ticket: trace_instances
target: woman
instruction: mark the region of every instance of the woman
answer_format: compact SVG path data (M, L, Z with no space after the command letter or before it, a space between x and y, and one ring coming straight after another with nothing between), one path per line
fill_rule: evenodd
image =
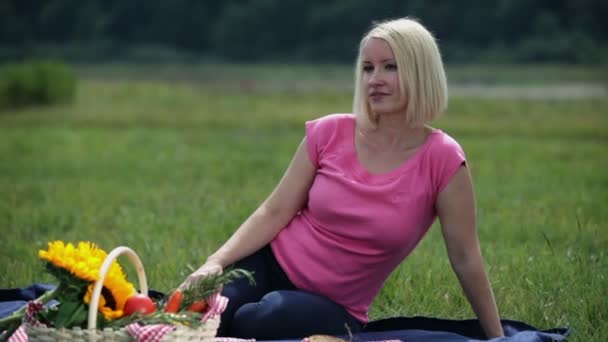
M450 261L466 295L488 337L502 336L503 332L490 285L485 272L476 233L474 193L464 154L458 143L442 131L428 126L447 105L447 86L441 57L433 36L419 22L405 18L376 24L362 39L357 62L353 114L333 114L306 123L306 133L282 179L271 194L218 251L212 254L202 266L188 277L182 286L232 265L255 272L256 286L249 286L246 280L236 281L223 288L223 294L229 298L229 307L223 315L218 335L262 339L296 338L316 334L342 334L358 332L368 319L368 309L388 276L419 242L438 216Z

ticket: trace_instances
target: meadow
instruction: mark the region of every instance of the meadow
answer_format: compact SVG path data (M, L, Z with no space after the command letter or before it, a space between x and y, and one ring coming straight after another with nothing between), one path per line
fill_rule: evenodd
M221 244L275 187L303 134L303 122L330 113L351 111L351 93L343 73L303 69L294 73L283 67L279 76L271 67L197 71L169 68L81 66L78 96L72 105L48 108L35 108L0 112L0 287L20 287L36 282L51 282L36 255L51 240L92 241L108 251L121 244L133 248L143 260L151 288L169 292ZM570 327L573 332L572 341L608 341L608 99L600 97L526 99L469 94L452 98L447 112L433 125L453 135L465 149L475 183L478 211L478 234L502 318L525 321L539 328ZM410 257L393 273L371 309L372 318L400 315L462 319L473 317L447 259L437 223ZM597 81L598 72L564 72L574 82ZM454 79L469 80L471 74L462 69L453 71ZM517 84L508 70L502 77L504 83ZM123 265L136 283L126 258Z

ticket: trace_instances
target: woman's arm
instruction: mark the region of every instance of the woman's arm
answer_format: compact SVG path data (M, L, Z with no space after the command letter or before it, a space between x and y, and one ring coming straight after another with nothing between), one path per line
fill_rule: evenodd
M307 201L309 190L314 178L316 168L311 162L307 152L305 137L298 147L290 164L279 183L271 194L218 250L210 256L207 260L199 269L192 273L180 287L183 287L210 273L220 272L225 267L258 250L270 242L287 223L300 211Z
M465 294L480 322L488 338L503 336L503 332L497 308L489 281L484 268L484 263L480 250L476 229L476 214L474 194L470 173L466 166L461 166L445 189L439 194L436 205L450 262L459 280Z

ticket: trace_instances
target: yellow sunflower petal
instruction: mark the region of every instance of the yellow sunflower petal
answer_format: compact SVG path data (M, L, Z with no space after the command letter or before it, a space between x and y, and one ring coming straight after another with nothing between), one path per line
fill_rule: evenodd
M38 254L39 258L67 271L71 274L80 279L90 282L83 300L86 304L90 303L92 295L93 283L99 279L99 270L103 262L107 258L107 253L91 242L80 242L75 246L70 243L65 243L61 241L48 242L48 250L39 250ZM126 276L121 267L115 260L111 266L104 280L104 286L112 296L117 308L111 308L106 305L106 299L102 296L100 296L99 310L106 319L115 319L122 316L125 303L128 298L135 294L135 290L134 285L127 281Z

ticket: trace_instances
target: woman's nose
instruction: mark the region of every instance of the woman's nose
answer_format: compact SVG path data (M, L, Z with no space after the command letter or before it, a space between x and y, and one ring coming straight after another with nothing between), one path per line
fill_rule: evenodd
M384 81L382 75L380 71L374 70L370 75L368 82L371 85L376 85L380 84Z

